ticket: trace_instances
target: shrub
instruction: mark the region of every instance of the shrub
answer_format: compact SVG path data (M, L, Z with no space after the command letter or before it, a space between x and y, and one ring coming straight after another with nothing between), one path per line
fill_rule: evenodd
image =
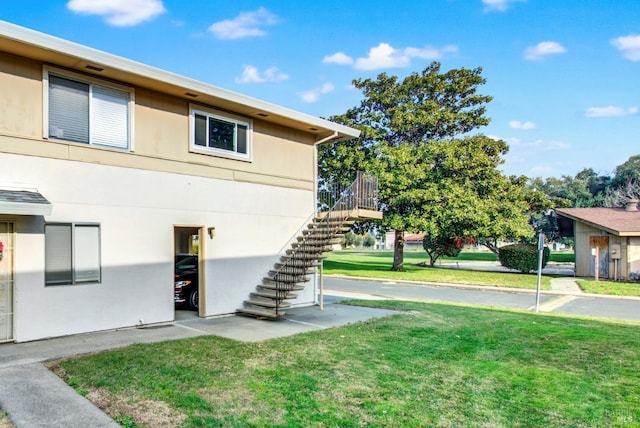
M523 273L527 273L538 269L538 254L539 252L537 246L529 244L513 244L499 248L498 254L501 265L508 268L517 270ZM544 269L549 259L550 255L550 251L546 246L543 251L542 266Z

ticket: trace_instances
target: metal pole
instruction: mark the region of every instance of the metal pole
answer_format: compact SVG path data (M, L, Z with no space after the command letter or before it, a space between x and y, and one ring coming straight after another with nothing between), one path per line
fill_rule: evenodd
M595 268L595 281L599 281L599 248L596 244L595 251L595 264L594 262Z
M540 299L541 277L542 264L544 248L544 243L545 235L542 233L540 233L539 238L538 248L539 252L538 269L537 275L536 298L535 312L538 313L539 311Z
M323 261L321 258L320 263L320 271L319 288L319 292L320 310L323 311L323 265Z

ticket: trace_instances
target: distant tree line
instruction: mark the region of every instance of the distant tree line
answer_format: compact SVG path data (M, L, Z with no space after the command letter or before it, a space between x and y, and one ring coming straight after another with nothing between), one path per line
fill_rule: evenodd
M551 206L555 208L622 207L631 199L640 199L640 155L635 155L616 167L612 175L602 175L589 168L583 169L574 176L564 175L559 178L552 177L544 179L538 177L529 180L527 185L531 193L540 193L549 201ZM562 241L558 236L557 222L553 211L546 210L531 214L531 223L538 233L543 232L551 239Z
M633 155L625 162L615 168L613 175L600 175L590 168L586 168L577 173L574 178L565 174L559 178L537 178L531 179L528 185L531 190L542 192L550 199L555 207L571 208L588 207L623 207L628 199L640 199L640 155Z

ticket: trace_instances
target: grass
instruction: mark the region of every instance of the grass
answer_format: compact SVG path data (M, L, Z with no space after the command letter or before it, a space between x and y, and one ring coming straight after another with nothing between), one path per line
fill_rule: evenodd
M583 280L577 280L577 282L584 292L588 293L621 296L633 296L640 297L640 283L636 282L625 282L603 281L587 280L581 279Z
M9 419L5 411L0 410L0 428L13 428L14 426Z
M378 278L424 282L493 286L526 289L535 289L537 284L537 276L532 274L508 273L434 267L423 267L416 265L424 260L426 253L422 252L405 252L404 265L406 271L402 272L390 271L394 253L387 251L339 251L330 253L324 263L324 273L370 278ZM494 261L489 259L494 254L485 252L463 252L463 258L454 260ZM543 275L541 279L541 289L550 290L550 276Z
M497 261L496 255L489 251L475 251L467 250L460 253L458 257L451 257L443 256L438 260L444 262L467 261L482 261L493 262ZM393 258L393 251L381 250L344 250L338 252L347 253L351 252L356 253L367 254L373 257L388 259L390 268ZM405 263L418 263L428 261L428 256L425 251L412 249L414 250L404 250L404 257ZM550 262L567 263L573 263L575 259L573 251L556 251L550 253Z
M258 343L242 343L211 336L153 344L142 344L58 362L55 368L92 397L98 397L103 408L128 426L237 427L278 426L282 427L431 426L543 427L640 426L640 327L580 319L418 302L382 301L358 303L407 311L395 316Z

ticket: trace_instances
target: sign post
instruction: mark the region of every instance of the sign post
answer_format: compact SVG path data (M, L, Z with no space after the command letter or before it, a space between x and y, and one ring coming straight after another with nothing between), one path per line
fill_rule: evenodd
M538 313L539 311L540 296L541 276L542 265L544 248L545 237L544 233L540 233L539 236L538 249L539 253L538 268L537 275L536 298L535 312Z

